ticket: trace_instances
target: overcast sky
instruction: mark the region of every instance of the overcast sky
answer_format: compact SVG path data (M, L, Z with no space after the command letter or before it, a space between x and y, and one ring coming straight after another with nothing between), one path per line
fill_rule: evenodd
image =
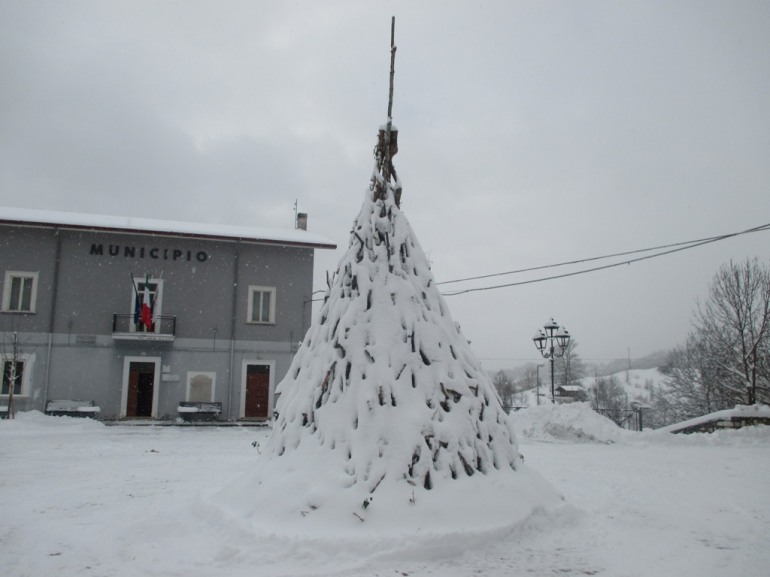
M430 259L437 282L574 260L740 231L770 222L770 3L766 1L403 1L218 1L56 1L0 0L0 205L265 227L293 228L295 199L309 218L309 229L339 244L338 250L316 253L316 289L324 288L325 270L333 270L347 246L349 230L367 189L377 128L386 121L391 16L396 15L395 123L399 129L399 152L394 162L404 185L402 207ZM639 357L684 341L697 298L704 298L714 272L731 259L770 258L770 232L761 232L617 268L539 283L446 297L451 311L487 368L516 365L539 358L530 337L552 316L570 330L585 360ZM528 280L608 263L600 262L441 286L444 292Z

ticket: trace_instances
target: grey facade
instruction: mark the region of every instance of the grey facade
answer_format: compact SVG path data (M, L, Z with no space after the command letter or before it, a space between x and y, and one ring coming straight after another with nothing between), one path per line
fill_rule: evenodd
M333 243L303 230L264 234L239 228L199 226L207 232L195 234L196 225L132 219L124 222L110 218L0 209L0 291L3 295L0 329L4 374L0 404L6 403L12 382L9 374L13 334L17 335L16 357L21 374L14 384L14 409L45 411L48 401L63 400L91 401L100 408L99 419L143 418L177 419L181 402L221 403L220 420L263 419L272 416L275 386L287 371L298 344L310 324L314 250L334 247ZM141 302L151 308L149 321L142 323Z

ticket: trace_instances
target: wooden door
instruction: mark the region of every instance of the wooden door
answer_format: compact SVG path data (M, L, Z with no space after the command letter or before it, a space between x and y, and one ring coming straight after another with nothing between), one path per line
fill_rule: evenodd
M244 414L244 418L262 418L267 419L269 415L270 372L270 365L247 365L246 378L246 388Z
M131 362L129 368L129 375L126 408L126 417L151 417L153 404L155 373L155 363Z

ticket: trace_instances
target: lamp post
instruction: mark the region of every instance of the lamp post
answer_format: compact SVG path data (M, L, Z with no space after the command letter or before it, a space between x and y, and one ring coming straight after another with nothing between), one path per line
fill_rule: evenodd
M533 342L540 353L545 359L550 359L551 369L551 386L552 402L555 402L554 371L554 360L563 356L569 343L570 339L569 333L565 328L558 325L552 317L542 328L538 330L533 338ZM555 341L558 348L553 345Z

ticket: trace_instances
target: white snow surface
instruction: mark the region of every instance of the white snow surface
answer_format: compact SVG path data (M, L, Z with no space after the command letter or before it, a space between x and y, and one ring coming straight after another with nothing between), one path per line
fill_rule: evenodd
M716 420L729 420L735 417L761 418L770 419L770 406L764 405L739 405L732 409L718 411L698 417L657 429L660 432L675 432L684 428Z
M350 241L318 317L310 328L285 378L278 386L277 420L271 438L253 469L212 497L211 504L248 530L321 537L331 525L353 537L379 535L384 537L453 534L459 525L475 531L509 530L542 508L560 506L561 497L546 480L520 460L511 425L488 378L437 290L426 258L410 226L390 195L374 200L368 191Z
M588 402L562 404L545 404L512 413L510 417L513 422L517 437L545 441L590 442L612 443L619 440L630 432L619 427L612 421L606 417L592 410Z
M210 496L234 477L252 472L260 453L254 441L264 448L270 429L201 427L105 426L89 419L50 417L35 412L18 414L15 421L0 421L0 493L4 502L0 520L0 558L5 576L22 577L49 575L231 577L325 576L494 577L529 575L539 576L680 577L684 575L764 577L770 564L766 537L770 528L770 427L764 426L706 434L677 435L654 432L622 434L611 444L571 439L519 437L521 452L566 497L563 506L537 511L519 523L494 530L475 530L473 517L448 527L440 536L425 534L386 537L361 531L358 536L330 522L321 536L290 534L244 525L210 504ZM567 425L601 439L605 427L581 409L566 405L514 415L517 430L525 423L537 431L556 430L552 425ZM293 489L278 477L269 481L287 494Z

